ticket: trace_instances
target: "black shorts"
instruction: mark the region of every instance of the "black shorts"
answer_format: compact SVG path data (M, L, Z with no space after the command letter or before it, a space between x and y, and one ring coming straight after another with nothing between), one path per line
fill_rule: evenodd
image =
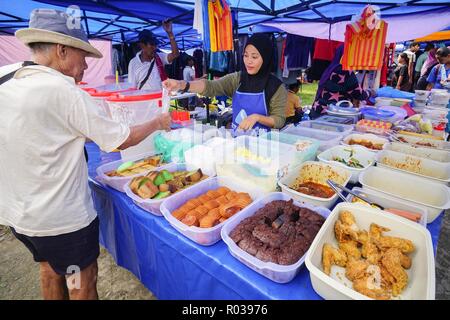
M75 271L82 270L95 262L99 255L99 222L98 217L85 228L73 232L54 236L33 237L19 234L12 228L11 229L16 238L22 242L31 252L36 262L48 262L55 272L60 275L66 275L71 274Z

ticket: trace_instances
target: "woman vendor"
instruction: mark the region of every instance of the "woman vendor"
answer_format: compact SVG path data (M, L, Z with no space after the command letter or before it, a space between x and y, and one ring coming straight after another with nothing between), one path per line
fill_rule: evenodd
M218 80L209 81L207 80L198 80L190 82L169 79L163 82L163 86L170 91L194 92L209 97L224 95L232 97L233 118L232 123L232 128L239 128L245 130L260 128L266 129L275 128L280 128L284 126L286 117L285 112L287 97L287 92L281 81L271 73L271 69L274 58L273 54L272 43L267 35L259 34L255 34L250 38L245 46L243 60L245 67L242 71L229 74Z
M325 113L329 104L335 104L340 101L345 100L351 101L355 106L359 106L359 101L366 100L370 97L370 90L363 90L359 84L354 72L350 71L346 71L342 69L341 59L344 51L344 45L342 45L337 48L333 60L321 76L317 92L311 113L311 118L316 118Z

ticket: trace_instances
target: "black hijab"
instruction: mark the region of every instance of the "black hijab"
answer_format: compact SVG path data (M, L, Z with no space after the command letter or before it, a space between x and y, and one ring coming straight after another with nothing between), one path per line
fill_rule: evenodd
M264 34L254 34L247 42L245 46L246 47L251 44L258 50L263 60L263 64L257 74L253 75L248 74L244 63L241 73L241 78L239 90L240 92L255 93L265 91L266 104L269 105L270 100L282 83L277 77L271 74L271 70L273 65L274 53L272 42L269 36Z

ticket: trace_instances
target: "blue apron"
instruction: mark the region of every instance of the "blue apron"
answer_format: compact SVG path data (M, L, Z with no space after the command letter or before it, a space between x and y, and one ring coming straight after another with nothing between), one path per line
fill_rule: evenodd
M237 129L242 121L247 117L253 114L257 114L265 116L268 116L268 112L266 104L265 95L264 91L257 93L250 93L240 92L239 88L235 93L232 98L233 119L232 128ZM261 124L257 122L252 129L258 129L258 128L270 130L270 128Z

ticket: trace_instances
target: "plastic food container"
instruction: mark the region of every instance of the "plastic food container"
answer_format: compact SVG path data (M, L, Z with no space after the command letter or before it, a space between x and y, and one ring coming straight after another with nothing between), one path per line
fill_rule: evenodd
M450 150L450 142L448 142L436 139L431 139L419 137L411 135L403 134L397 134L397 137L405 142L415 146L421 147L430 148L447 151L448 153Z
M426 106L426 101L414 100L414 108L421 108Z
M361 111L364 118L365 119L369 120L384 121L393 123L397 121L402 120L407 116L407 112L399 107L383 106L373 108L375 107L369 107L361 108Z
M447 92L439 91L433 91L435 92L431 92L430 99L430 100L432 103L433 104L440 104L447 105L449 101L449 95Z
M298 192L290 188L298 179L300 183L310 181L327 186L329 185L325 182L329 179L341 185L345 186L349 181L351 177L351 173L350 171L339 166L324 163L308 161L298 167L293 169L290 174L280 179L278 183L282 190L282 192L290 196L294 199L300 202L305 203L305 202L316 206L322 206L327 208L331 208L337 200L338 196L336 193L330 198L324 198L312 196Z
M140 160L153 156L157 154L156 152L152 152L148 153L139 155L129 158L111 162L99 166L96 170L97 175L100 182L113 188L121 192L125 192L125 187L133 178L138 177L144 175L148 173L153 170L148 170L144 172L130 176L124 177L110 177L105 173L115 170L122 164L126 162L131 161L137 162ZM176 165L172 163L168 163L156 168L155 171L159 171L165 169L171 170L169 169L176 167Z
M392 142L386 146L385 150L390 150L419 157L426 158L437 161L441 162L450 163L450 153L446 151L428 148L422 147L418 147L408 144L396 142Z
M311 120L309 121L303 121L298 124L298 126L312 129L316 129L326 131L336 132L344 134L348 134L353 131L355 125L351 125L339 124L323 121L317 120Z
M305 161L312 160L314 159L318 149L320 145L319 141L313 139L301 138L297 136L286 133L274 131L270 132L262 135L259 137L271 141L278 141L281 143L290 145L295 147L298 154L297 157L298 157L297 164L299 164Z
M375 100L376 103L374 104L377 106L390 106L393 100L392 98L384 97L376 97Z
M431 92L432 91L422 90L415 90L415 101L426 101Z
M249 206L228 220L222 229L221 234L223 240L227 245L231 255L253 270L275 282L282 283L290 282L296 276L304 262L306 254L298 260L295 264L289 265L281 265L270 262L264 262L251 255L240 248L236 244L229 236L233 229L237 227L242 220L253 215L261 208L272 201L279 200L289 201L292 198L282 193L277 192L275 193L271 193L266 196L255 201ZM294 205L301 207L305 207L316 212L325 218L330 214L330 210L320 207L316 207L304 204L294 201Z
M345 269L333 265L330 277L324 273L322 267L322 249L324 244L328 243L337 247L334 231L334 225L338 218L341 211L348 210L354 215L357 224L361 229L369 230L370 224L374 223L392 229L385 235L410 239L417 249L409 256L413 259L411 269L407 270L409 281L407 286L400 296L400 300L435 300L435 264L431 236L428 230L420 225L397 216L384 214L379 210L364 206L354 204L342 203L337 205L323 225L312 244L306 256L305 263L309 271L313 288L320 296L328 300L358 299L365 300L371 299L357 292L351 288L351 283L345 276ZM347 285L343 284L346 279Z
M411 99L395 98L394 98L391 103L391 106L395 106L400 107L404 105L405 104L409 104L413 101Z
M343 145L350 146L349 142L353 139L356 140L364 140L369 141L373 143L380 144L382 144L382 149L384 149L389 142L389 140L385 138L380 137L373 134L363 134L353 133L355 134L351 134L344 138L342 142ZM379 152L380 150L371 149L361 145L364 148L369 151L374 152Z
M448 184L450 181L450 164L436 161L429 159L401 153L389 150L384 150L377 155L377 165L389 168L389 169L401 171L432 180L439 183Z
M296 126L298 127L292 126L282 131L282 132L298 136L314 139L320 141L319 151L323 151L329 148L339 144L345 134L341 133L329 132L321 130L313 129L302 127Z
M118 84L110 84L101 86L94 88L88 88L82 89L89 93L98 106L100 106L106 115L110 118L112 117L108 103L105 100L113 95L120 93L125 92L137 91L135 87L128 83L122 83Z
M244 192L249 194L252 198L254 200L260 197L263 193L258 189L245 187L233 180L233 179L221 177L214 177L199 183L168 198L162 204L160 209L166 220L178 231L191 240L201 245L209 246L214 244L221 239L220 233L222 228L231 218L211 228L203 228L192 226L187 226L172 215L173 212L184 204L189 200L200 196L210 190L214 190L222 186L228 187L230 189L237 192Z
M379 205L387 209L395 209L402 210L415 213L420 214L421 217L418 223L425 227L426 227L427 223L427 210L413 205L405 201L386 195L380 195L376 193L369 189L364 190L361 188L355 187L351 190L358 195L362 195L370 201ZM347 197L348 202L351 202L353 200L354 196L349 193ZM386 214L391 215L394 214L387 211L382 212ZM409 221L408 219L404 218Z
M131 198L136 205L149 212L153 214L158 216L162 216L160 209L161 204L165 201L173 197L179 193L189 190L193 187L202 182L201 181L185 189L167 197L163 199L156 199L158 200L150 199L143 199L137 195L133 193L129 186L129 183L125 185L124 189L126 194ZM165 169L170 172L181 171L187 170L185 164L175 164L175 165ZM159 169L154 171L160 171L165 168L157 168ZM209 177L203 181L205 181L211 178Z
M370 133L380 135L385 135L391 129L392 125L390 122L363 119L359 121L358 122L355 127L356 131L362 132L365 133Z
M375 164L376 153L369 151L365 148L361 146L356 145L352 146L344 146L336 146L325 151L318 155L318 159L323 162L326 163L340 166L350 171L351 175L350 182L353 183L357 183L358 181L359 174L365 170L369 167ZM364 168L359 168L351 167L339 161L333 160L336 157L338 157L348 161L352 152L352 157L358 160L360 164L364 166Z
M361 174L358 181L363 185L363 190L370 189L381 195L386 194L405 201L417 206L425 207L427 210L427 223L433 222L439 215L442 211L450 208L450 188L440 183L435 182L419 177L410 174L379 167L371 167Z

